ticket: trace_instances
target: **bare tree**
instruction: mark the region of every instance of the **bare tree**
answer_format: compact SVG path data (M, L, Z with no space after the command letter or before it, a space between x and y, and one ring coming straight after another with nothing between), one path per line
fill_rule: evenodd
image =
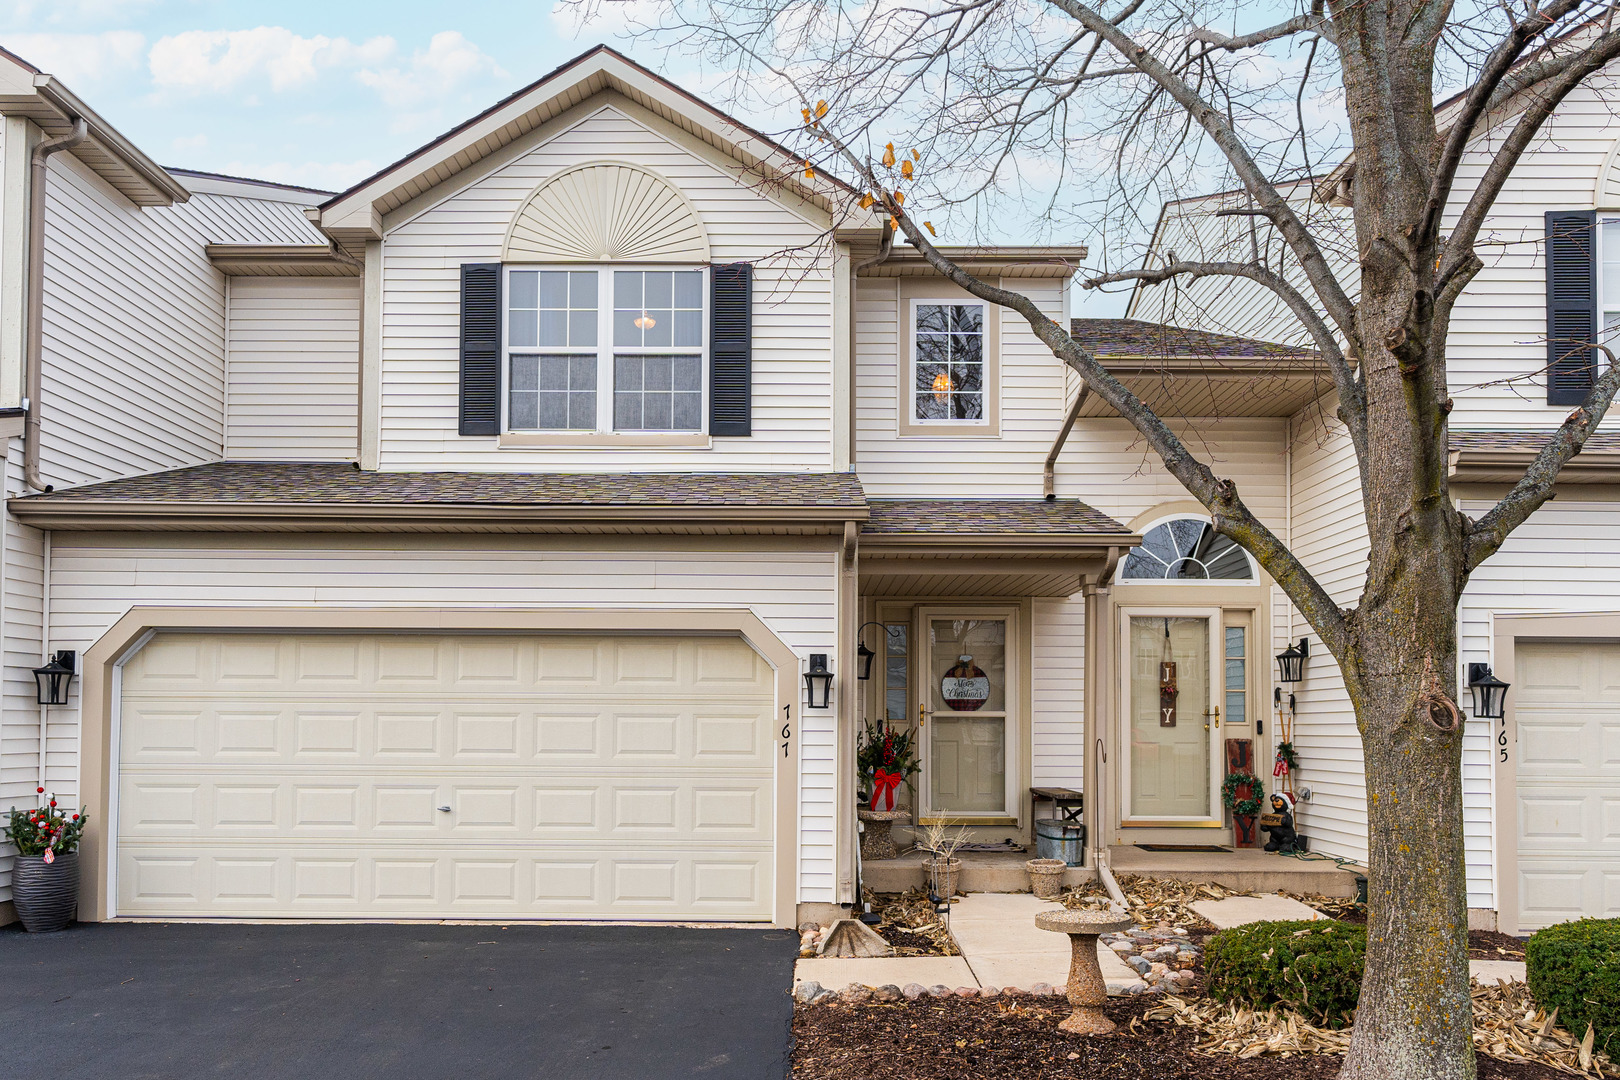
M1608 366L1501 502L1477 520L1458 512L1448 492L1446 339L1454 304L1481 268L1482 228L1511 171L1563 99L1620 54L1613 6L1586 0L1496 0L1467 8L1424 0L1315 0L1270 24L1237 31L1254 10L1196 0L870 0L861 7L816 0L666 0L643 12L640 32L705 55L730 72L733 101L759 111L792 99L803 120L783 127L810 164L856 182L938 272L974 295L1020 314L1045 344L1133 427L1225 533L1257 558L1336 657L1357 716L1365 756L1372 890L1366 975L1344 1078L1455 1080L1474 1076L1467 957L1456 608L1468 578L1548 498L1560 468L1583 447L1620 386L1620 367ZM1343 609L1225 479L1026 295L977 279L936 248L930 217L968 224L1010 199L1112 251L1129 251L1162 200L1227 177L1241 194L1226 210L1245 221L1249 241L1216 257L1127 258L1099 268L1082 284L1091 288L1216 277L1251 281L1276 295L1330 369L1341 421L1357 454L1371 557L1358 603ZM1445 85L1466 88L1436 111Z

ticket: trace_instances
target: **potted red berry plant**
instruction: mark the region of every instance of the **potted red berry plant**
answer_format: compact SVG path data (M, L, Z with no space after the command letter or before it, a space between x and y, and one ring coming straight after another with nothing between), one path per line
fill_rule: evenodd
M59 808L53 796L44 805L32 810L11 809L3 837L18 849L13 862L11 886L15 908L24 928L30 932L53 932L65 928L75 916L79 883L78 847L87 818L86 810L81 807L76 813ZM43 797L45 788L39 787L36 792Z

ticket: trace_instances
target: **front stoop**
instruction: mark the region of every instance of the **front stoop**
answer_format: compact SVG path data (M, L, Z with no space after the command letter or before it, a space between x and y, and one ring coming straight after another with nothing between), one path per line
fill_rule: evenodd
M1032 890L1024 862L1035 857L1034 853L1000 852L959 852L956 856L963 864L959 873L958 888L963 893L1027 893ZM912 888L922 888L926 883L923 852L913 849L889 860L863 861L861 869L865 886L876 893L900 893ZM1095 879L1095 872L1089 867L1069 867L1063 875L1064 886L1075 886Z

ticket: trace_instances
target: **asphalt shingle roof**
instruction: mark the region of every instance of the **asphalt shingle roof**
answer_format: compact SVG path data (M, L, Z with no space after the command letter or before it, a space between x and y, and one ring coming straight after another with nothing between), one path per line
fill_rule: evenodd
M1174 327L1135 319L1071 319L1071 335L1078 344L1100 358L1124 359L1189 358L1261 359L1314 360L1320 356L1315 350L1254 339Z
M863 509L867 505L858 480L850 473L734 474L499 474L447 472L364 472L349 464L221 462L74 487L17 501L26 503L125 502L369 505L600 506L696 507L715 506L805 507Z
M1541 449L1552 434L1552 430L1536 430L1523 429L1490 431L1450 431L1449 436L1449 448L1455 451L1536 453ZM1583 447L1583 453L1620 453L1620 432L1600 432L1591 435Z
M1106 534L1131 535L1128 528L1086 504L1072 499L1040 500L874 500L870 502L870 516L862 535L956 535L969 536Z

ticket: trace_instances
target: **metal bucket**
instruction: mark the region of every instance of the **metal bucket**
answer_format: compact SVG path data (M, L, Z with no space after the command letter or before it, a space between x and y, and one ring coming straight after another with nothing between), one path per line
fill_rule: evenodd
M1056 819L1036 819L1035 827L1037 855L1041 858L1060 859L1069 866L1083 866L1083 861L1086 832L1084 824L1064 822Z

